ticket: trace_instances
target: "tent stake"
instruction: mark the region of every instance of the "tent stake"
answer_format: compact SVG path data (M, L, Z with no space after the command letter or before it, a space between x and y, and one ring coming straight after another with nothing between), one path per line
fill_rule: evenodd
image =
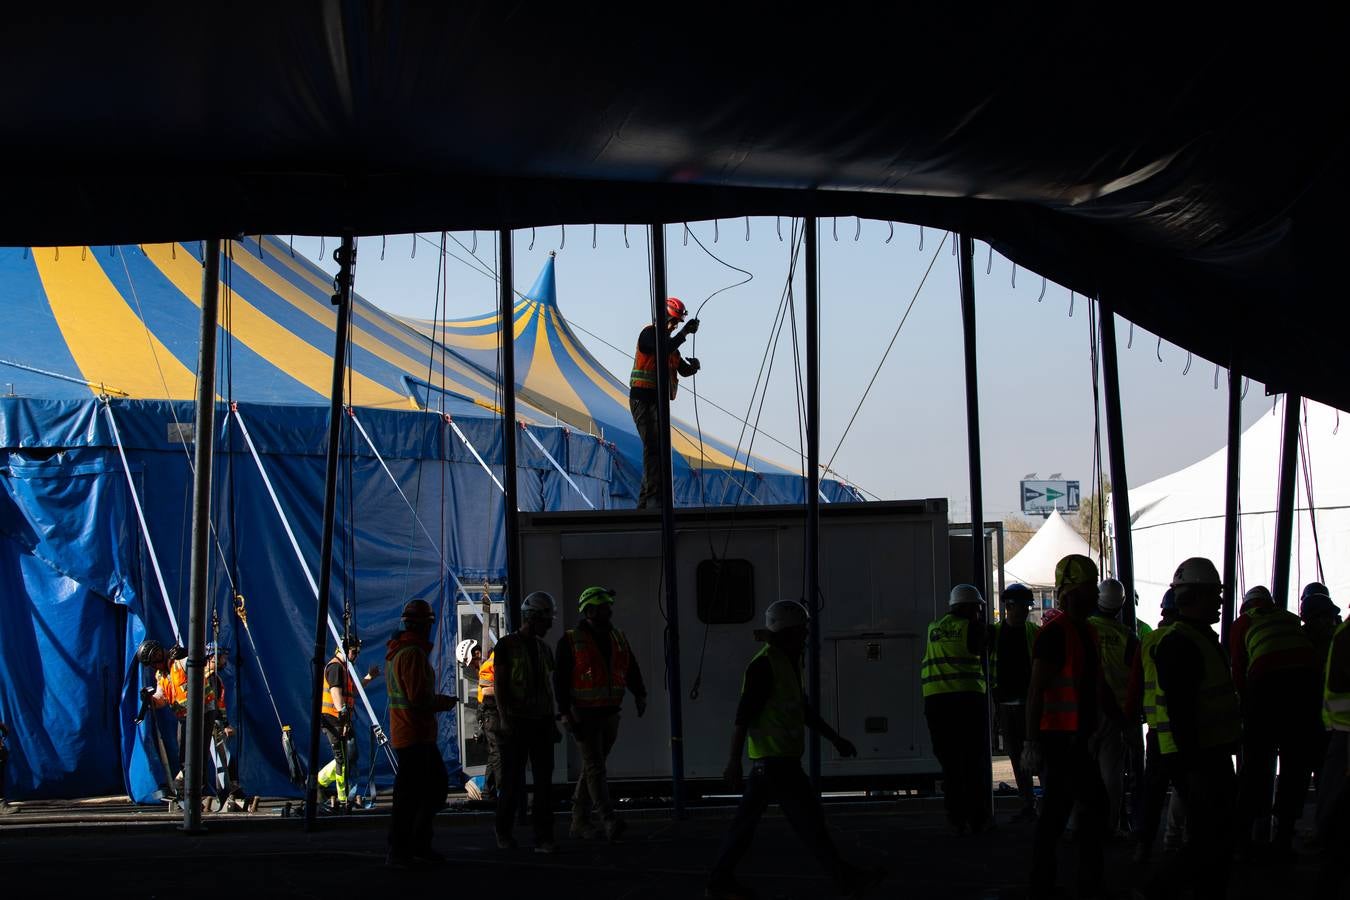
M661 526L663 553L665 606L668 622L665 647L671 742L673 813L676 820L684 819L684 770L682 704L683 697L680 671L679 628L679 597L676 578L676 557L670 407L670 375L665 363L670 353L670 335L666 327L667 317L666 305L667 293L666 250L664 225L654 224L649 227L652 259L652 320L656 335L657 347L655 374L658 411L658 431L660 442Z
M315 622L315 640L312 659L313 677L309 742L309 769L307 778L304 829L311 832L316 828L319 742L328 620L330 607L337 482L341 432L344 413L344 385L351 304L352 280L356 254L355 237L346 234L335 257L340 267L336 280L337 292L332 299L338 310L333 359L333 371L328 435L318 588L318 609Z
M1237 368L1235 360L1229 366L1226 493L1223 574L1223 612L1220 625L1222 647L1229 647L1229 632L1235 616L1237 580L1236 573L1236 558L1238 529L1240 477L1241 407L1241 375Z
M202 787L205 750L204 688L208 578L210 563L211 505L214 435L216 347L220 266L220 240L212 239L205 245L194 445L193 505L192 512L187 673L188 705L184 762L184 785L186 794L182 830L189 835L202 832Z
M1297 488L1296 478L1299 462L1298 444L1299 428L1299 413L1302 397L1298 394L1286 392L1276 516L1275 548L1271 591L1275 603L1285 609L1289 609L1289 588L1293 517Z

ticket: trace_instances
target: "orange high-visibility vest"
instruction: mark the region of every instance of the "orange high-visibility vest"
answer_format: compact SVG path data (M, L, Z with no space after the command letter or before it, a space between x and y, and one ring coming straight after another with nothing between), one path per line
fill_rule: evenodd
M1086 667L1086 654L1081 637L1068 616L1062 616L1041 630L1041 636L1056 628L1064 633L1065 651L1064 663L1044 690L1044 704L1040 722L1041 731L1072 732L1078 731L1080 704L1078 681Z
M479 704L483 703L485 698L495 696L495 648L480 665L478 673L478 688L477 697Z
M336 655L329 663L337 662L343 666L343 682L340 687L344 708L350 707L355 689L348 665L345 660L340 660ZM325 683L325 687L322 697L322 714L332 717L337 718L339 713L333 702L331 692L331 686Z
M630 375L630 388L656 390L656 356L637 349L635 355L633 366ZM675 399L678 388L678 365L681 357L677 351L672 351L668 357L667 365L669 373L669 391L671 400Z
M579 708L621 706L626 688L626 677L632 658L628 643L621 631L611 627L611 652L608 666L593 633L586 629L571 629L566 633L573 646L574 658L571 682L572 704Z
M156 672L157 689L178 718L185 718L187 714L187 677L185 665L182 660L173 660L167 673Z

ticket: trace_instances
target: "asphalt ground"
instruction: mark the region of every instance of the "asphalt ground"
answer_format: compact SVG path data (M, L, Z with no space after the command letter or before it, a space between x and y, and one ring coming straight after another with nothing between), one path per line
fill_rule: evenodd
M319 821L317 831L305 834L298 818L283 818L280 804L266 805L255 814L208 814L205 834L184 835L167 812L114 804L46 807L32 803L22 814L0 818L0 871L7 896L23 897L37 891L62 896L182 898L186 895L299 898L425 894L438 897L510 898L573 897L616 900L699 897L732 813L731 806L696 807L678 824L665 809L628 810L629 829L620 843L566 839L567 814L558 814L559 853L549 856L532 853L529 828L518 826L519 851L497 850L489 812L458 802L437 818L436 848L449 858L444 865L394 871L385 867L384 831L388 817L378 809ZM1026 896L1024 884L1034 825L1007 822L1012 809L1002 797L998 827L979 835L955 837L946 825L938 797L828 803L827 819L842 853L853 863L885 867L890 874L866 896L932 898L1018 898ZM833 887L781 817L771 810L737 876L765 899L835 897ZM1234 864L1230 897L1263 899L1335 897L1317 886L1320 859L1302 851L1292 865ZM1147 873L1130 864L1131 844L1121 841L1107 846L1108 896L1126 898ZM1061 882L1072 884L1074 845L1061 848ZM1350 866L1350 848L1338 848L1340 866Z

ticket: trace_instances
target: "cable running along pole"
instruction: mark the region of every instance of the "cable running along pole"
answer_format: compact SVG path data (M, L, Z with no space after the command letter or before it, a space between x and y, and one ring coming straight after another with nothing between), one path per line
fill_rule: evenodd
M667 326L667 281L664 225L654 224L649 227L652 259L652 320L655 330L657 348L655 374L658 408L658 423L661 495L661 520L664 597L667 621L665 654L670 715L672 770L673 812L677 820L684 818L684 771L681 679L680 675L678 601L676 574L676 559L670 407L671 393L670 373L665 363L670 354L670 336Z
M187 692L186 746L184 756L185 801L182 830L190 835L202 831L202 790L205 749L204 679L206 660L206 611L210 562L212 473L213 469L216 349L220 263L220 241L214 239L206 242L203 276L196 406L190 572L188 654L186 662Z
M513 628L519 626L522 595L520 588L521 570L519 539L519 521L515 512L519 509L516 461L516 394L514 348L514 309L512 232L507 228L498 232L500 254L499 277L499 334L501 338L501 378L503 393L503 411L502 426L505 500L504 531L507 570L504 589L504 605L509 617L508 625Z
M1220 625L1222 646L1228 647L1231 625L1235 617L1237 581L1236 575L1237 565L1238 521L1240 484L1241 400L1241 375L1236 366L1236 351L1229 365L1227 459L1223 575L1223 612Z
M316 823L317 808L319 739L326 652L325 627L328 623L331 595L337 480L344 401L344 381L350 321L353 270L356 254L355 238L345 234L335 256L340 268L334 281L335 293L331 300L338 308L334 353L323 506L322 531L318 584L318 606L315 623L315 638L312 661L311 717L309 739L309 771L307 780L304 825L305 831L312 831Z
M807 467L804 575L809 628L807 653L808 699L812 709L819 711L821 700L820 644L821 640L819 569L820 525L820 391L819 290L820 285L818 223L816 217L806 217L805 222L806 325L806 409ZM821 774L821 742L817 732L811 728L808 739L809 777L819 790Z
M1294 393L1286 393L1283 426L1276 514L1275 549L1271 589L1275 603L1282 608L1289 609L1289 587L1293 522L1297 485L1299 426L1299 413L1302 397Z
M1129 489L1125 457L1115 329L1115 315L1107 303L1099 297L1097 303L1102 366L1102 378L1107 420L1108 457L1110 469L1114 535L1113 553L1116 577L1122 583L1127 601L1122 623L1132 630L1135 626L1134 583L1131 522L1128 493Z

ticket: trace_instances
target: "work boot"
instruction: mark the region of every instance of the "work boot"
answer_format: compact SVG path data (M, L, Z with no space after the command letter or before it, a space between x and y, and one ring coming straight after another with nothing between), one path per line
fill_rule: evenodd
M618 818L614 818L605 822L604 828L606 839L612 842L618 841L626 829L626 822Z

